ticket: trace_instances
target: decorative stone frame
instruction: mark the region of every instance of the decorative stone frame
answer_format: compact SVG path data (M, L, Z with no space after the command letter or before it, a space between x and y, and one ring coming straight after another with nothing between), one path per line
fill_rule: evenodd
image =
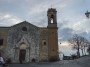
M24 36L16 45L15 48L15 62L18 62L19 64L19 57L20 49L25 49L26 50L26 54L25 61L23 62L27 63L25 62L30 62L30 48L29 44L25 38ZM24 46L22 47L26 47L25 48L21 48L22 44Z

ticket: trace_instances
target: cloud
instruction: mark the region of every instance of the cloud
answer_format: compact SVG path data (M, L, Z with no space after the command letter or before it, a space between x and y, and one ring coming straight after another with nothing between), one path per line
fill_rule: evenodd
M73 32L75 30L68 28L61 28L63 29L59 29L59 35L60 39L59 37L60 40L58 41L66 41L74 35Z
M90 20L88 19L83 15L80 16L80 17L74 20L74 19L67 18L61 19L63 18L59 19L58 25L59 29L58 28L59 33L59 37L60 41L66 40L65 41L72 37L75 33L76 34L84 36L87 38L89 38L90 34L89 36L90 32Z
M0 14L0 19L1 23L0 21L0 26L10 26L14 24L16 24L22 21L17 17L9 14Z
M59 31L59 39L66 40L71 36L69 35L72 35L76 33L78 34L82 34L83 32L85 33L86 31L86 34L90 32L90 29L89 24L90 26L89 20L88 20L82 15L84 14L83 11L85 11L85 6L83 9L82 5L84 4L84 1L82 0L77 1L79 0L22 0L24 1L20 0L0 0L0 26L10 26L14 24L18 23L24 20L25 20L37 26L44 27L42 26L46 27L48 22L47 19L47 12L48 8L52 7L51 6L57 9L57 16ZM81 7L80 5L81 3Z
M76 33L86 32L90 32L90 25L89 27L90 23L89 20L87 18L83 17L81 18L78 19L80 20L74 20L67 22L67 25L63 25L64 28L67 27L72 29L75 30Z
M12 18L12 16L8 14L4 14L6 15L0 15L0 20L3 20Z

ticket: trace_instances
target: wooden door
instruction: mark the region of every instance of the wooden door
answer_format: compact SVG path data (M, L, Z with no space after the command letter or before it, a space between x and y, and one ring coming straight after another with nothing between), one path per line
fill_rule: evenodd
M24 61L25 59L26 54L26 50L25 49L21 49L19 55L19 59L20 61Z

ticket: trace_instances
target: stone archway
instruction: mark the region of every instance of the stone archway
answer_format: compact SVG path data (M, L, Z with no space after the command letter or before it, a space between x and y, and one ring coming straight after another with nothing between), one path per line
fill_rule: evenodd
M25 61L24 59L23 63L26 63L30 62L30 45L28 41L27 42L27 38L26 40L24 35L19 42L15 45L15 53L14 58L15 56L14 61L16 63L20 63L20 62L19 58L20 59L19 55L20 57L20 53L21 54L25 55Z

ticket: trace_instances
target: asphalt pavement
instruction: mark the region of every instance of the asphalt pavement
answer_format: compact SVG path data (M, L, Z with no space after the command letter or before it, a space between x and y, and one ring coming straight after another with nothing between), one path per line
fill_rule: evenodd
M86 56L78 59L72 60L64 60L56 62L43 62L37 63L33 63L19 64L10 64L9 67L90 67L90 56Z

